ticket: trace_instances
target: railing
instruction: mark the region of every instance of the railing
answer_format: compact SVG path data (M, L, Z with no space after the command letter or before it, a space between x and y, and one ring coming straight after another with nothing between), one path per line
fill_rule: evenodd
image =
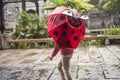
M16 40L10 39L6 37L1 37L0 35L0 39L7 43L9 46L10 46L15 43L17 43L17 44L26 42L27 43L37 43L40 42L38 43L42 42L40 43L45 42L53 41L53 39L51 38L46 38L32 39L20 39ZM108 45L106 44L110 44L109 40L114 39L120 39L120 35L111 35L103 36L105 35L92 36L86 35L84 40L105 40L105 44ZM3 39L4 39L5 40L3 40Z
M8 39L7 42L10 43L18 43L25 42L29 43L36 42L46 42L53 41L52 38L41 38L39 39L24 39L12 40ZM96 40L109 38L106 36L85 36L85 39L83 40ZM120 36L119 35L119 37L120 37Z
M7 39L7 42L10 46L15 43L19 44L20 43L34 43L35 44L39 42L39 43L42 42L49 42L54 40L51 38L41 38L39 39L21 39L17 40ZM104 39L104 40L108 37L104 36L85 36L85 39L83 40L99 40ZM36 47L36 46L37 45L33 46Z

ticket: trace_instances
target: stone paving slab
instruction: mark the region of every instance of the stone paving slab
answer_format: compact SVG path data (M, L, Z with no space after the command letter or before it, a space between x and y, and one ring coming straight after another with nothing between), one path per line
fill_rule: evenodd
M60 55L60 52L51 62L48 58L48 55L52 53L53 48L45 48L43 49L28 49L2 50L0 52L0 80L61 80L60 75L57 69L57 63L59 59ZM72 58L71 61L70 69L73 80L120 80L120 45L112 45L102 46L98 46L90 45L92 46L83 47L79 47L76 49Z

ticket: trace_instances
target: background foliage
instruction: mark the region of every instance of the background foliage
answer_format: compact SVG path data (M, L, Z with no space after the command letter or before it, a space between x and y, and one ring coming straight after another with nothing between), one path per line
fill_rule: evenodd
M44 38L48 37L47 30L47 21L45 16L41 17L42 18L40 22L39 20L39 16L36 14L26 13L28 12L24 11L19 14L18 15L18 24L16 28L16 30L13 36L13 38L17 40L18 39L33 39L40 38ZM50 42L48 43L38 43L38 44L36 43L21 43L13 45L13 48L33 48L35 44L36 45L37 44L37 46L41 47L42 45L42 47L46 46L47 47L52 46Z
M120 10L120 0L99 0L99 5L103 7L103 9L108 10Z
M54 8L58 6L65 6L69 8L75 9L79 12L84 12L89 11L93 9L94 5L93 5L89 3L91 1L89 0L52 0L50 1L48 0L44 6L44 8Z

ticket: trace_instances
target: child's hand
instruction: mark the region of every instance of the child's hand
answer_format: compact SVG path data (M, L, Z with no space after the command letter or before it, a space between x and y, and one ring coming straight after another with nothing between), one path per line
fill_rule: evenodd
M51 61L53 58L53 57L54 56L50 55L48 56Z

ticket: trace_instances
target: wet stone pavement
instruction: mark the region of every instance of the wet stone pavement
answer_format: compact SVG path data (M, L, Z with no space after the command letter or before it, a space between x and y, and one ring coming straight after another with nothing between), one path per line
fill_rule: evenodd
M51 62L48 58L48 55L52 52L53 48L45 48L43 49L17 49L1 50L0 53L0 80L61 80L60 75L57 69L57 63L59 59L60 55L60 52ZM74 54L71 60L71 67L70 65L71 74L73 78L73 80L120 80L120 45L110 45L106 46L95 46L79 47L76 49L75 50Z

